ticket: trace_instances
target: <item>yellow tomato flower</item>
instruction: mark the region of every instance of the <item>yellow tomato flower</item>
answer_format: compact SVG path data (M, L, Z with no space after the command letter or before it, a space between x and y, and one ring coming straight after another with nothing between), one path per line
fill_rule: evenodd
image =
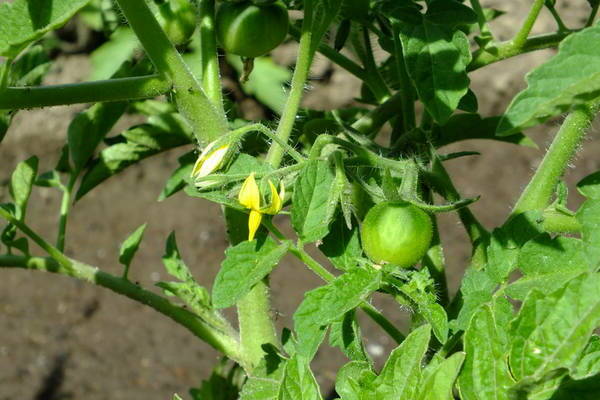
M191 175L194 178L202 178L209 175L213 172L219 169L222 165L225 157L230 147L230 144L225 144L215 149L216 142L212 142L202 151L193 168Z
M260 191L255 179L255 175L253 171L246 179L242 185L238 197L239 203L244 207L250 209L248 224L249 236L248 240L253 241L256 232L260 226L263 214L275 215L282 209L283 203L283 199L285 195L285 189L282 183L279 194L271 181L268 181L271 193L271 204L266 207L260 208Z

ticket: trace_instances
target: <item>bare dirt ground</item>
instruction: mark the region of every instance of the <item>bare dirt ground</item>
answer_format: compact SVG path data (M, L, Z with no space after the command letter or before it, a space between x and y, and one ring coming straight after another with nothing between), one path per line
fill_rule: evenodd
M73 399L104 400L169 399L175 391L182 395L209 375L218 355L187 331L152 310L103 289L67 278L50 274L3 269L0 273L0 400L24 399L41 400ZM76 204L69 226L67 254L113 273L120 271L117 259L120 242L141 223L149 222L145 237L130 275L146 287L166 277L160 260L166 237L174 229L184 258L199 281L210 288L227 245L219 208L212 204L180 194L159 204L156 199L167 177L177 165L176 158L186 150L179 149L144 162L111 179ZM481 151L482 155L449 162L448 167L463 196L483 195L472 209L489 229L500 224L541 158L558 125L559 121L529 132L541 148L537 150L496 143L474 141L445 149L448 153L457 149ZM18 162L34 154L40 157L42 172L55 164L70 120L82 107L74 106L20 112L0 147L0 202L7 200L6 182ZM543 51L499 64L472 74L482 114L494 115L502 112L514 94L525 86L523 79L525 72L547 59L554 52ZM272 276L274 305L281 326L291 326L291 317L304 292L322 283L294 259L287 258ZM332 108L351 104L359 83L336 69L326 84L316 80L305 101L313 107ZM456 290L468 257L466 237L454 216L445 216L440 220L443 242L448 251L447 259L451 289ZM27 218L44 237L54 238L59 199L53 190L36 188ZM586 174L600 169L600 138L597 125L592 130L567 179L571 186ZM506 11L517 18L502 18L492 25L500 39L508 39L526 13L530 1L483 1ZM60 59L46 83L75 82L86 78L87 65L84 56L68 56ZM314 371L325 392L331 388L337 369L345 360L337 350L323 348L313 363ZM382 361L392 345L388 337L376 327L365 320L365 333L368 349L378 362ZM558 2L559 9L568 12L567 25L578 26L588 9L586 0ZM376 298L374 303L395 321L401 323L408 315L395 305ZM547 14L533 31L539 33L555 29ZM320 59L319 68L330 68L329 62ZM572 190L573 207L581 200ZM118 124L121 130L128 125L129 121Z

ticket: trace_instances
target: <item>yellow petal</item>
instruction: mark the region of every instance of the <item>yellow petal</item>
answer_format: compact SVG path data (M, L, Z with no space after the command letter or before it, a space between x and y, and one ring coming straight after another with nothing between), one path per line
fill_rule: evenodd
M246 179L242 185L238 196L238 200L241 205L252 210L258 211L260 208L260 194L259 189L254 176L254 171Z
M269 180L268 182L270 187L271 195L271 203L269 207L263 210L263 213L275 215L273 214L277 214L281 209L282 207L282 197L278 194L276 189L272 182ZM284 190L283 193L284 195Z
M213 151L209 151L212 149L214 142L213 142L204 150L196 162L193 169L191 176L197 178L201 178L207 176L221 167L221 166L229 148L229 145L224 145L220 147Z
M262 218L262 214L259 211L251 210L249 215L248 226L249 235L248 240L251 241L255 238L255 234L260 226Z

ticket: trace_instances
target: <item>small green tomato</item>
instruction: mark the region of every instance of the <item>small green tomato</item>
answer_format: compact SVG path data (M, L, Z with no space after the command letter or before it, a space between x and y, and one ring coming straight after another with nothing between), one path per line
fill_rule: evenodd
M158 13L157 17L160 24L172 43L176 45L181 45L188 42L195 30L197 17L194 5L188 0L171 0L163 3L158 6Z
M431 218L427 213L417 207L405 202L397 202L385 201L371 208L366 215L361 228L361 236L363 249L369 258L377 264L390 263L406 268L415 264L424 256L430 245L433 233Z
M226 52L249 58L255 58L266 54L282 43L287 34L289 26L289 18L287 9L284 3L280 1L267 4L254 4L248 1L240 2L225 2L220 5L216 17L216 32L218 41Z

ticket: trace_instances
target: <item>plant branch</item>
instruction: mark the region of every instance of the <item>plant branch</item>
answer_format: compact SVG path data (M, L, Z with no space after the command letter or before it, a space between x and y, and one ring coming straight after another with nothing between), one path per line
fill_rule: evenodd
M598 10L600 6L600 2L595 2L593 6L587 21L586 22L585 26L588 27L592 26L594 22L594 20L598 12Z
M50 272L72 277L98 285L109 289L150 307L170 318L187 329L217 350L244 366L248 363L240 352L239 346L232 327L230 332L222 332L214 327L209 325L197 316L189 311L173 304L164 298L124 279L104 272L97 268L74 260L68 260L72 268L67 268L54 260L49 258L8 255L0 255L0 267L19 268Z
M279 123L277 129L276 134L283 142L287 143L293 128L302 97L312 60L311 48L312 40L312 31L303 27L298 52L297 62L292 79L291 88ZM284 152L283 148L275 143L273 143L268 152L266 159L273 167L277 168L282 161Z
M173 92L179 111L192 127L196 137L201 144L207 144L228 131L228 125L222 105L216 107L209 99L189 68L168 38L144 0L116 0L148 56L159 72L171 80L173 84Z
M400 38L400 30L398 24L401 22L395 21L392 26L394 34L394 47L396 55L396 66L400 83L402 121L404 133L411 131L416 126L414 102L413 89L405 64L404 55ZM391 138L392 142L396 142L397 138Z
M528 14L520 29L512 40L513 44L518 48L522 47L530 33L533 26L538 17L540 12L543 7L546 0L535 0Z
M158 75L122 78L98 81L70 84L29 87L7 87L0 96L0 109L25 109L50 106L113 101L133 100L154 97L164 94L171 90L172 86L168 79Z
M467 67L467 71L473 71L480 68L499 61L532 51L555 47L565 38L577 30L571 30L569 31L559 32L551 34L547 34L531 37L521 44L517 45L512 41L503 42L495 45L491 45L473 52L472 60Z
M568 166L568 164L575 154L580 143L594 118L597 111L600 106L600 101L592 105L582 105L567 116L537 170L515 205L509 217L531 210L544 210L548 205L555 190L556 185Z
M198 8L200 16L199 26L200 42L202 81L202 85L208 97L217 108L222 107L223 101L220 78L219 62L216 43L215 26L215 0L199 0Z
M72 171L70 175L69 180L66 186L61 189L63 189L63 193L60 210L59 226L58 229L57 242L56 246L58 250L62 252L64 251L66 234L67 223L71 205L71 199L72 191L76 181L78 175L78 171Z

